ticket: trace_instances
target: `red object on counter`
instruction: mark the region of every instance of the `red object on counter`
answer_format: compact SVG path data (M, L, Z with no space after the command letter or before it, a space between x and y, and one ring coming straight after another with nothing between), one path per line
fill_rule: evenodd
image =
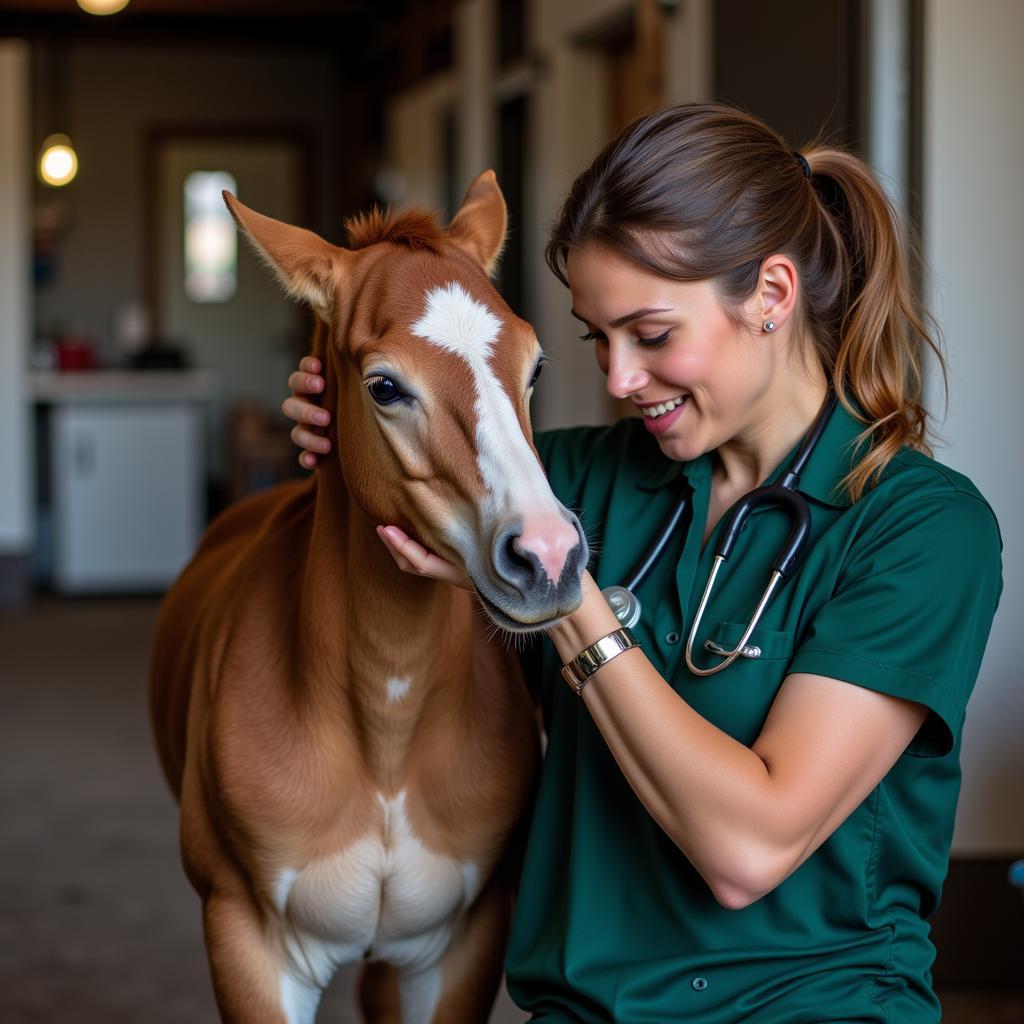
M91 344L83 338L72 336L66 336L56 341L57 369L62 371L73 370L91 370L97 368L96 354Z

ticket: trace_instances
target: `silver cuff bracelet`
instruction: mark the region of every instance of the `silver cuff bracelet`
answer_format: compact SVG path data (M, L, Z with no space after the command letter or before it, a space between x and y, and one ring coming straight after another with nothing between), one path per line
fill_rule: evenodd
M579 696L590 678L598 669L618 655L629 649L641 646L629 628L620 627L589 646L562 667L562 676Z

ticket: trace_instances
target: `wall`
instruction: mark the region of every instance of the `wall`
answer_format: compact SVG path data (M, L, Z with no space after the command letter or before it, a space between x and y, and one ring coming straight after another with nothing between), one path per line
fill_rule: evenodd
M1024 7L1015 0L983 0L969 5L953 0L930 0L925 4L924 45L924 255L932 273L928 303L943 327L949 362L949 408L942 423L942 395L933 376L931 408L938 416L945 445L937 457L970 476L995 508L1003 534L1005 588L977 688L968 711L963 750L964 785L953 848L960 854L1018 853L1024 849L1024 807L1020 793L1024 772L1024 690L1021 685L1019 632L1024 621L1024 533L1019 512L1024 504L1024 476L1019 445L1024 356L1020 315L1020 269L1024 264L1024 206L1019 189L1024 163L1024 121L1019 110L1024 93L1024 66L1019 53L1024 34Z
M0 557L28 555L34 539L30 511L31 488L29 470L32 447L25 382L28 343L30 302L27 255L29 251L29 187L24 168L29 165L28 101L30 77L28 47L20 41L0 40Z
M531 318L551 362L534 400L533 418L538 429L607 421L611 408L604 381L594 362L592 346L576 342L582 327L571 315L569 293L548 269L542 257L547 228L556 216L575 177L585 169L609 139L606 57L599 48L585 43L605 26L630 15L632 4L610 0L571 0L556 4L536 2L532 6L531 43L542 71L535 87L532 152L544 155L534 172L531 218L536 256L528 265L530 293L535 298ZM680 102L707 99L710 91L710 21L708 0L689 0L667 17L665 36L665 101Z
M457 143L454 191L457 200L478 170L495 164L495 113L497 102L519 94L530 98L529 152L535 156L526 169L524 222L511 225L521 234L527 255L524 288L530 308L517 310L530 318L551 361L533 401L533 422L538 429L608 420L610 406L590 347L576 343L581 327L570 315L568 293L547 268L542 256L547 227L556 214L575 176L585 168L609 138L606 57L592 41L602 30L631 17L631 0L565 0L556 4L535 0L529 5L528 60L513 69L496 69L493 56L494 0L466 0L458 9L454 27L456 64L451 73L438 74L393 99L388 108L386 142L389 166L400 174L400 205L422 202L441 207L445 205L444 155L441 142L441 119L445 109L455 110ZM666 102L706 99L710 89L710 0L689 0L667 18L664 37Z
M424 205L429 208L442 209L445 205L444 156L442 140L442 123L445 113L454 105L456 92L453 76L441 73L404 92L389 105L386 117L386 163L389 173L399 175L399 180L390 183L388 198L393 198L396 207Z
M132 43L76 44L67 52L68 128L80 156L80 173L63 197L70 206L71 229L64 244L56 281L38 292L35 323L43 331L58 323L95 337L104 355L110 355L114 311L119 305L141 299L143 287L144 134L152 124L199 125L293 124L306 127L315 140L333 138L331 67L326 58L310 54L223 50L210 46L176 44L167 48ZM332 200L338 190L331 180L339 171L331 166L329 149L323 145L313 152L317 196L312 227L340 242L340 215ZM53 130L46 125L49 103L43 94L36 106L37 141ZM36 76L41 90L46 88L48 74ZM286 381L279 382L283 397Z

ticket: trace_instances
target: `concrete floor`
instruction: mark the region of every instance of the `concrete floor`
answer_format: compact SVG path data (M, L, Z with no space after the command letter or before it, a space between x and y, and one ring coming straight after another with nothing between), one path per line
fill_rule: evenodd
M157 602L150 600L44 600L29 608L0 616L0 823L0 1020L5 1024L48 1022L87 1024L214 1024L218 1021L203 948L198 899L182 873L177 848L177 808L160 774L150 737L145 698L149 638ZM319 1021L352 1021L350 986L340 977L324 995ZM491 1024L516 1024L526 1019L503 995Z
M52 1022L84 1024L217 1024L201 936L198 900L182 874L177 851L177 810L160 775L150 737L144 697L149 638L157 602L150 600L40 600L25 610L0 615L0 1019L5 1024ZM1024 1002L1019 995L944 993L946 1024L1018 1024L1024 1021ZM319 1021L350 1021L350 996L341 980L326 992ZM490 1024L515 1024L525 1018L503 996Z

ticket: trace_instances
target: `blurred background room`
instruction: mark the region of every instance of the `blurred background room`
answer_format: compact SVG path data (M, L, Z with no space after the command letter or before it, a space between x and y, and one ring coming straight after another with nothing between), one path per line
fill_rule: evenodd
M476 173L493 166L509 205L511 229L498 284L513 309L533 323L551 361L532 402L535 428L604 422L626 413L606 398L590 346L579 343L566 292L543 263L544 234L574 176L632 118L671 102L727 100L766 120L797 148L820 134L865 156L924 243L917 284L943 330L951 375L948 405L936 378L928 389L942 442L936 457L969 475L994 506L1003 530L1005 591L965 727L961 800L949 877L933 927L936 984L949 1022L1024 1022L1024 899L1008 876L1024 850L1024 691L1015 638L1024 621L1024 546L1020 399L1024 366L1017 272L1024 263L1024 60L1024 4L1010 0L252 0L0 0L0 1017L5 1022L212 1022L217 1019L202 944L199 905L178 864L176 807L158 769L145 709L148 640L160 595L188 559L207 521L237 498L301 473L280 409L288 374L308 347L312 324L238 238L219 196L225 187L254 209L343 243L343 219L374 204L428 204L450 216ZM347 996L341 985L327 992L319 1020L338 1019ZM523 1019L504 997L492 1020L506 1024Z

